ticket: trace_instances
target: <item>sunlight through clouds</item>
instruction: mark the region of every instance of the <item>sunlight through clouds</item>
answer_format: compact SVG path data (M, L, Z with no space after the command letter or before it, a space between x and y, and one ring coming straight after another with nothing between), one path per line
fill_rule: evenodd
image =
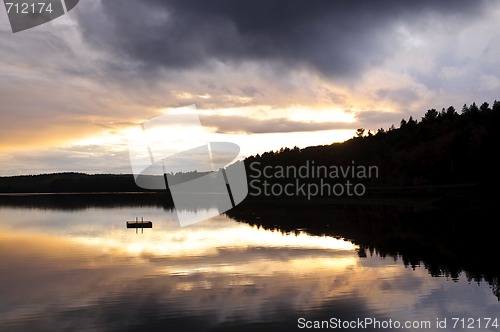
M151 1L147 3L131 0L121 1L121 11L111 10L114 0L104 2L83 1L73 10L59 19L34 29L12 35L4 11L0 16L0 97L1 103L0 151L6 164L0 169L3 175L25 174L65 170L66 164L56 157L52 162L46 157L66 150L69 154L83 149L96 151L74 171L93 172L129 169L124 158L109 158L107 163L102 162L110 153L119 154L126 152L123 137L135 126L169 110L195 104L200 111L201 121L209 135L225 137L240 145L244 156L287 147L331 144L351 138L357 128L375 129L388 127L411 115L421 114L428 109L455 106L498 99L500 45L498 36L500 5L492 1L417 2L403 5L398 2L357 6L350 3L309 3L297 1L276 22L264 19L258 27L252 20L247 22L229 2L223 0L218 14L206 4ZM257 5L248 2L240 4L248 15L258 12ZM146 14L151 11L155 13L147 23L133 18L138 13ZM168 140L182 136L181 129L170 126ZM280 10L278 3L269 2L270 12ZM195 138L202 134L191 130L188 136ZM109 165L101 170L89 165Z

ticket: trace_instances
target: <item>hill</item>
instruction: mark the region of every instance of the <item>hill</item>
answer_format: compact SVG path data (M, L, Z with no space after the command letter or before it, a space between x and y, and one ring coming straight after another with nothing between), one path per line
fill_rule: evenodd
M124 175L102 174L91 175L80 173L57 173L55 174L49 174L18 176L4 177L0 178L0 193L69 193L80 192L84 193L93 192L130 192L143 191L137 187L134 181L133 175Z
M399 127L382 128L373 133L362 128L358 129L355 137L342 143L304 148L284 148L279 151L273 151L250 157L245 160L251 188L260 196L264 196L264 185L269 190L275 186L277 193L295 177L307 185L314 184L319 187L328 185L344 184L348 181L366 186L365 191L385 189L447 188L476 187L489 193L496 193L496 187L500 182L500 173L495 162L495 155L500 143L500 136L497 131L500 126L500 102L495 101L492 106L485 102L479 108L475 103L463 106L460 115L453 106L438 111L434 109L428 110L420 120L411 118L401 120ZM371 175L366 172L371 166L374 170ZM264 177L266 182L259 180L259 176ZM273 196L285 196L284 189L282 194ZM302 166L304 173L298 172ZM347 191L341 196L347 196Z

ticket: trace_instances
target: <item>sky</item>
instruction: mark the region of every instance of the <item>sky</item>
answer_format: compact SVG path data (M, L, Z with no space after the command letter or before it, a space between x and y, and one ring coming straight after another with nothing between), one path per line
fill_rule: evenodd
M195 104L203 133L181 123L166 123L161 139L169 144L193 141L229 141L240 145L239 158L285 147L331 144L351 138L358 127L373 130L389 127L410 116L420 119L427 109L455 106L459 111L464 104L492 102L500 97L500 7L499 1L445 0L441 1L371 0L350 1L308 0L199 1L189 0L84 0L64 16L43 25L13 34L5 10L0 10L0 176L73 171L92 173L131 173L129 150L130 136L144 122Z

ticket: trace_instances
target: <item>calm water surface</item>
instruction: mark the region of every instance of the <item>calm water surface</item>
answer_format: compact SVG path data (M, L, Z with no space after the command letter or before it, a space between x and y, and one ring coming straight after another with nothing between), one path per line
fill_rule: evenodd
M0 210L0 331L153 331L254 330L285 331L298 329L298 318L314 321L335 318L346 320L372 318L381 321L431 321L431 331L436 330L436 319L447 319L447 329L453 331L452 318L500 318L500 306L489 285L484 283L469 283L464 277L454 281L444 277L432 277L424 267L408 268L397 259L374 256L359 257L356 244L333 237L309 235L300 231L289 234L256 227L222 216L184 228L179 227L172 210L152 206L90 207L69 210L4 206ZM141 217L154 222L153 229L145 229L143 233L125 227L125 221ZM492 326L487 330L500 330Z

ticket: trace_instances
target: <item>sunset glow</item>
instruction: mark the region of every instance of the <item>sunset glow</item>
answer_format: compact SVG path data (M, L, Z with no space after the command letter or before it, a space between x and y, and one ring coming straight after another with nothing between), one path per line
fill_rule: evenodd
M463 11L456 8L450 13L435 5L423 5L409 12L397 9L393 15L385 16L387 11L374 9L373 21L343 31L344 39L339 37L336 17L312 24L304 17L286 22L293 39L270 26L269 35L276 48L273 53L265 48L269 41L250 26L249 35L226 29L222 21L239 25L238 18L229 16L220 22L202 5L198 21L214 27L213 31L205 30L206 40L195 39L190 28L183 30L184 45L172 39L173 34L165 20L175 21L181 18L175 5L162 5L154 22L165 31L152 41L148 36L157 35L128 16L136 10L115 13L102 10L108 5L95 1L80 2L77 9L50 23L12 35L5 11L0 11L0 55L2 62L0 73L1 122L0 127L0 174L7 175L65 171L77 171L94 173L127 172L130 168L124 136L137 126L165 112L196 104L204 127L218 139L224 138L241 145L241 157L286 147L330 144L352 138L357 128L386 129L411 115L417 118L429 108L457 107L470 102L494 101L499 85L497 32L500 25L498 4L492 2ZM251 52L247 37L255 42L251 56L211 47L205 40L217 41L221 36ZM178 132L173 123L164 135L197 138L196 132ZM317 26L323 26L322 33L310 33L311 39L295 34L295 26L301 24L306 31L314 32ZM154 53L140 52L135 42L141 39ZM143 38L131 39L121 31L141 32ZM465 26L458 17L472 12ZM117 40L128 41L129 48L119 44ZM63 162L63 156L78 163ZM364 10L351 8L362 16Z

